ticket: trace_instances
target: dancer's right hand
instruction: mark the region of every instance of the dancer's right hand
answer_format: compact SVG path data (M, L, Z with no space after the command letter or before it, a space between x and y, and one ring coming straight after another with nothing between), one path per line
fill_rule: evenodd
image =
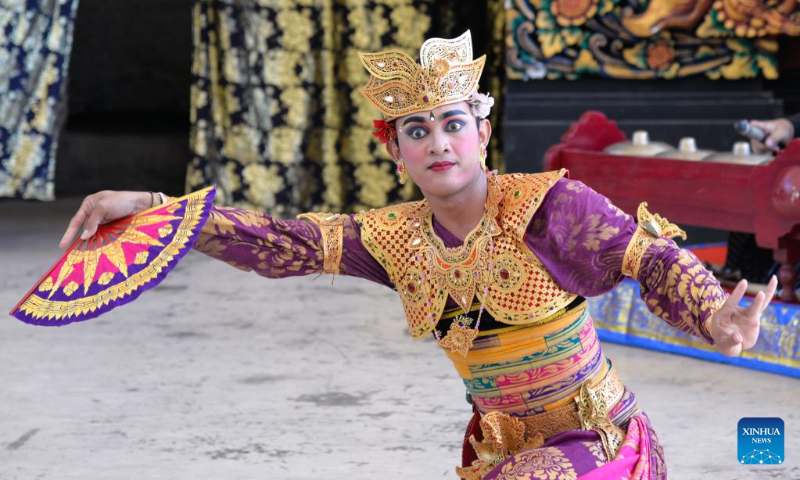
M78 211L72 218L66 231L59 244L62 249L68 246L74 237L82 227L81 239L86 240L96 233L98 226L145 210L152 206L152 195L148 192L116 191L101 191L85 198Z

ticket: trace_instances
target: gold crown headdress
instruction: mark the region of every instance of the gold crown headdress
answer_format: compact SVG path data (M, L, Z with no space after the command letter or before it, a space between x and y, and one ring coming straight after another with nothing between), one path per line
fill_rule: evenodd
M470 99L477 88L485 61L485 55L473 61L471 37L469 30L457 38L453 39L432 38L424 42L420 50L420 65L404 53L396 50L374 53L359 53L360 59L371 75L367 84L359 90L388 120L422 111L429 111L442 105Z

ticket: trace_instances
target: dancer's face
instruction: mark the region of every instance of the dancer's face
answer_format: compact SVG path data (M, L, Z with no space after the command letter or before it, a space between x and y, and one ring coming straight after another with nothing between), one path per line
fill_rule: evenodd
M449 196L475 183L482 175L480 163L480 148L488 144L491 133L491 126L488 120L482 120L476 127L476 118L471 114L470 105L463 101L441 106L432 111L434 120L431 120L431 111L417 113L397 119L395 124L398 140L397 144L390 142L386 145L396 163L402 158L412 181L417 184L425 195Z

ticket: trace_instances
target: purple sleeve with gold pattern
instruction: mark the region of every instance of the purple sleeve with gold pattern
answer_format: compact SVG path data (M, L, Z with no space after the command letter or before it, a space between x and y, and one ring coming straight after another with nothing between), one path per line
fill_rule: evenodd
M261 212L227 207L214 207L195 244L194 249L245 271L254 271L260 275L271 278L279 278L323 273L323 255L322 236L319 228L314 222L303 220L281 220ZM340 273L368 279L391 287L386 273L361 245L358 227L352 216L341 216L344 223Z
M705 269L701 261L689 251L678 247L672 239L658 238L645 252L638 275L641 288L641 297L646 303L649 310L680 330L698 336L708 343L713 344L709 329L711 316L719 309L728 297L712 273Z
M634 218L618 209L605 197L578 181L561 179L550 190L528 226L525 242L557 282L566 290L588 297L606 293L623 280L622 266L627 246L637 228ZM710 343L711 339L705 322L720 307L726 296L716 280L689 251L680 249L672 240L660 238L648 247L642 258L637 280L640 284L642 297L650 310L676 328L699 337Z

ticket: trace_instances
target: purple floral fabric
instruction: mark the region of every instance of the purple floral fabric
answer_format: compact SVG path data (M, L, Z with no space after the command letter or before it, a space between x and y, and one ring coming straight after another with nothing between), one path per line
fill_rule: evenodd
M315 225L308 222L279 220L261 212L223 207L214 207L195 244L194 249L225 262L244 271L254 271L260 275L271 278L278 278L305 275L322 272L323 256L320 231Z
M586 297L596 296L607 292L623 280L622 261L628 244L637 226L634 219L616 207L606 198L580 182L562 178L552 188L531 221L524 241L541 261L556 281L565 289ZM661 238L649 246L642 259L637 280L640 284L642 296L651 311L673 326L713 343L704 323L725 300L726 295L713 276L691 252L680 249L671 239Z

